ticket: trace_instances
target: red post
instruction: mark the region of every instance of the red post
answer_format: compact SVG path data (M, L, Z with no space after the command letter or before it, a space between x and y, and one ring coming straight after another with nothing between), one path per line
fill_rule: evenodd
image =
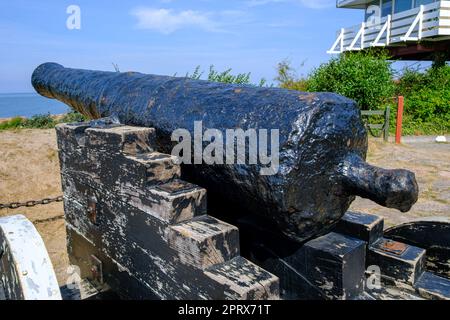
M396 138L395 140L397 144L401 144L402 128L403 115L404 107L404 97L399 95L398 100L397 118L396 129Z

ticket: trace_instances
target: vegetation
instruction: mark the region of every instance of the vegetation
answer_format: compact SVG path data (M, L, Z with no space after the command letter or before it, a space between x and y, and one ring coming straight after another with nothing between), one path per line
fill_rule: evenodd
M308 80L304 78L298 77L296 72L291 66L290 61L284 60L277 65L277 77L274 79L280 84L278 85L282 88L295 90L302 91L308 91Z
M12 129L21 128L24 121L24 118L18 117L14 117L8 121L0 122L0 130Z
M208 74L207 79L208 81L226 83L232 84L249 85L256 85L251 82L250 78L252 73L239 73L233 76L231 68L226 70L222 72L216 71L213 65L211 65ZM192 74L187 73L185 77L197 80L201 79L204 73L201 69L201 67L197 66ZM258 84L258 86L262 86L266 85L266 81L263 77Z
M59 123L79 122L88 120L87 118L79 113L74 111L72 111L61 117L58 117L47 114L35 115L30 118L16 117L6 121L0 123L0 130L32 128L45 129L53 128Z
M49 114L45 115L35 115L30 118L24 120L22 124L23 128L40 128L44 129L53 128L57 123L57 121Z
M328 63L323 64L313 71L308 81L308 89L311 91L326 91L338 93L356 101L360 105L362 109L373 110L377 108L393 96L395 89L392 79L392 74L391 63L387 60L387 56L380 54L373 55L372 53L357 52L340 55L340 57L331 59Z
M445 65L441 67L434 67L429 69L424 72L409 69L405 70L397 85L397 94L405 96L405 109L406 115L405 124L406 134L415 134L432 133L440 134L450 132L450 66Z
M62 123L66 123L83 122L89 120L89 118L76 111L71 111L67 113L57 122Z
M276 79L281 87L301 91L324 91L335 92L355 100L362 110L368 110L385 109L389 104L393 115L397 114L397 106L392 97L401 95L405 97L405 109L403 131L405 135L432 134L442 134L450 132L450 66L435 66L424 72L410 69L403 70L398 80L394 80L392 67L386 54L378 52L348 52L321 65L315 69L306 77L297 77L295 71L290 66L289 62L285 61L278 65L278 75ZM395 130L395 116L391 117L391 131ZM371 118L371 122L382 122L384 117Z
M295 73L290 67L289 63L283 62L278 65L278 76L276 79L280 84L281 87L290 89L315 92L334 92L340 94L356 101L362 110L372 110L376 109L391 98L396 90L392 78L392 71L391 64L384 53L364 52L349 52L322 64L311 72L307 78L296 78Z

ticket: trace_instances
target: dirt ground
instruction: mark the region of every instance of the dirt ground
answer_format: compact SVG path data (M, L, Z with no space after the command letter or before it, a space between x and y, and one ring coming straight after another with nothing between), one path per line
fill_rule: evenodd
M0 203L19 202L31 200L38 200L48 197L54 197L62 194L60 182L56 137L54 130L29 129L13 131L0 131ZM19 214L24 214L35 226L42 237L45 243L60 283L64 285L68 261L66 250L65 229L63 215L63 206L61 202L27 208L23 207L16 209L6 209L0 210L0 216Z
M351 210L361 211L379 215L385 217L387 226L405 222L417 218L429 216L445 216L450 217L450 144L437 144L429 140L411 139L399 146L389 143L388 144L374 140L370 142L368 160L371 164L388 168L404 168L415 172L420 188L420 197L418 202L409 213L403 213L382 207L368 200L358 198L352 205ZM56 138L54 130L31 129L32 130L0 131L0 203L6 203L16 201L38 200L47 197L53 197L61 194ZM0 210L0 216L16 214L23 214L32 221L43 238L57 274L58 280L61 285L65 283L67 276L68 259L66 252L66 245L62 203L53 203L48 205L29 208L7 209Z

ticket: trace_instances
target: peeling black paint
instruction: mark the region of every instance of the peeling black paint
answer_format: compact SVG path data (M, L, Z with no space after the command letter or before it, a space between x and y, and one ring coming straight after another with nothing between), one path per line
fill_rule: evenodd
M58 144L60 149L61 169L68 240L68 251L71 262L81 267L82 277L91 278L91 254L102 261L103 277L108 285L123 298L144 299L267 299L278 298L278 278L239 256L239 234L237 228L206 215L206 191L198 186L179 180L180 167L175 164L161 167L152 164L173 161L169 155L156 153L152 144L152 130L116 125L112 126L94 127L85 124L71 125L62 124L57 127ZM95 202L95 224L88 209L91 201ZM227 270L227 275L221 274L217 270ZM148 181L149 173L153 178Z

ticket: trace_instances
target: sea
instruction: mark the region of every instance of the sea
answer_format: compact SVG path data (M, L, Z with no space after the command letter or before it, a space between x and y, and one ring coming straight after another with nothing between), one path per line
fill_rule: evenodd
M51 114L62 114L68 112L70 108L65 104L54 99L50 99L43 97L36 93L0 93L0 118L9 118L17 116L30 117L34 115Z

